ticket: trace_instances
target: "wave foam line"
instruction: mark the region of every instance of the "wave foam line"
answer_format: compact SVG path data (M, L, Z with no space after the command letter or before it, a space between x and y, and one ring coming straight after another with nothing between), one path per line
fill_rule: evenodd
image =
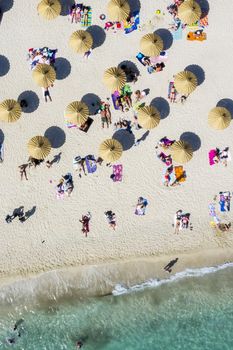
M129 294L129 293L141 291L148 288L155 288L160 286L164 284L171 283L185 278L192 277L200 277L225 269L229 267L233 267L233 263L225 263L225 264L212 267L207 267L196 269L187 269L181 272L179 272L166 279L158 280L160 279L151 279L140 284L135 285L130 287L126 287L120 284L117 284L112 292L112 295L117 296L125 294Z

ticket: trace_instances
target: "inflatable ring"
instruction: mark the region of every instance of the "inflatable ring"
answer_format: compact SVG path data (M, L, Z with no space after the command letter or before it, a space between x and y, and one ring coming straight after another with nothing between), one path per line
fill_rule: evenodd
M105 20L106 19L106 15L105 14L101 14L100 17L101 20Z

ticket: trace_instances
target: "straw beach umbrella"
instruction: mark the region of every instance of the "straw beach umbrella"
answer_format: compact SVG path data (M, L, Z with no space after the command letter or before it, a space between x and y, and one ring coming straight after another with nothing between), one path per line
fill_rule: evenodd
M0 120L3 121L10 122L14 122L18 120L20 118L22 110L21 109L20 104L16 101L12 99L7 99L0 103Z
M199 5L196 1L192 0L185 0L178 8L178 16L181 21L185 24L191 25L192 24L199 20L201 16L201 9Z
M197 86L197 79L195 75L192 72L188 71L183 71L175 75L174 82L175 89L180 93L183 94L189 94L195 90Z
M107 140L103 141L99 147L99 156L104 160L110 162L114 162L118 160L121 156L123 151L123 148L120 142L115 139L105 139Z
M29 140L29 141L27 145L30 156L36 159L40 160L46 158L49 154L51 149L51 145L49 141L46 137L42 136L36 136Z
M140 45L140 49L143 54L149 56L159 56L160 53L163 49L163 41L159 35L152 33L150 33L145 35L141 38Z
M84 103L80 101L73 101L75 102L71 102L66 108L65 112L65 116L69 122L70 122L77 125L81 125L85 123L89 116L89 110L88 106Z
M224 107L216 107L212 109L211 109L208 116L208 125L217 130L221 130L226 128L230 125L231 119L231 113Z
M152 129L159 125L160 119L160 114L158 110L155 107L151 106L145 106L141 108L140 108L138 112L138 121L140 125L141 126L145 129Z
M106 86L112 91L120 91L120 89L126 84L126 80L127 81L125 72L120 68L115 67L111 67L104 72L104 75L103 80Z
M70 47L76 52L82 54L88 51L92 47L93 43L93 39L90 33L84 30L79 30L75 32L70 36L69 43Z
M113 0L109 1L107 9L108 15L111 21L115 21L117 22L126 20L130 13L130 8L129 4L127 0Z
M41 87L47 88L53 84L56 78L56 73L53 67L47 64L37 64L36 68L33 70L32 75L35 82Z
M170 148L172 157L175 162L182 164L187 163L193 156L193 151L191 146L185 141L180 140L175 142L174 142Z
M38 4L37 9L38 13L45 19L47 20L51 20L55 18L60 15L61 11L61 4L59 0L43 0Z

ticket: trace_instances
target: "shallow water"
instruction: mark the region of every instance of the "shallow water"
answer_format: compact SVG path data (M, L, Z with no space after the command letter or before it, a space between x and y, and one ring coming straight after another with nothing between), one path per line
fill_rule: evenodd
M157 283L157 287L148 288L135 292L128 293L128 291L121 289L125 294L115 296L111 295L97 298L63 300L62 303L51 302L29 306L25 302L20 305L7 305L0 310L0 349L14 348L19 349L75 349L75 341L81 337L84 342L83 349L119 350L126 349L168 350L181 349L187 349L192 350L196 349L229 350L233 349L233 267L228 267L216 272L197 277L180 277L170 283ZM19 327L21 331L20 338L11 331L16 320L24 318L23 324ZM17 343L12 346L6 344L5 338L14 335ZM154 283L147 283L148 287Z

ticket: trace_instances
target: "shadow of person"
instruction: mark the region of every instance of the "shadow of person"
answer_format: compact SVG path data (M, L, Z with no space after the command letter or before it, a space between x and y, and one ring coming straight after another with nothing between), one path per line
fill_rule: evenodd
M34 214L36 210L36 206L33 206L32 209L31 209L26 212L25 213L25 220L29 219L33 214L34 216Z
M217 107L224 107L231 113L231 117L233 120L233 100L228 98L223 98L225 99L221 99L217 104Z
M188 142L191 146L194 152L200 149L201 145L201 140L199 136L192 132L185 132L181 134L180 139L180 140Z
M158 110L160 114L160 118L163 119L164 119L168 116L170 112L170 108L169 104L164 98L160 97L156 97L151 101L150 105L154 107Z
M4 141L4 134L1 128L0 131L0 143L1 145Z
M133 133L123 129L119 129L121 130L117 130L113 135L112 138L115 139L120 142L123 148L123 151L127 151L128 150L134 145L135 141L135 137Z
M38 95L33 91L29 91L29 90L21 93L18 98L18 102L20 103L22 110L25 113L31 113L35 111L38 107L40 102Z
M63 16L67 16L69 13L71 7L75 4L75 0L60 0L61 5L62 9L61 10L61 14L59 15Z
M196 76L197 80L197 82L198 86L202 84L204 82L205 78L205 74L204 70L198 65L195 64L191 65L190 65L185 68L186 71L190 71L191 72Z
M97 25L91 25L85 30L90 33L93 39L93 43L92 48L94 49L101 46L104 42L106 38L106 34L104 30L104 29Z
M135 81L135 77L137 80L137 78L140 74L140 72L135 63L131 61L127 60L126 60L119 63L118 68L120 68L125 72L126 76L127 82L131 82Z
M2 13L9 11L13 6L14 2L14 0L0 0L0 9Z
M5 75L9 72L10 67L10 63L8 59L8 58L3 55L0 55L0 75L1 77ZM0 21L1 23L1 18Z
M49 127L45 132L44 136L48 138L51 144L52 148L59 148L64 144L66 139L66 135L65 133L60 127L56 126L51 126L53 127Z
M202 18L208 15L209 11L209 4L207 0L196 0L196 1L199 5L201 9L201 18Z
M69 76L71 71L71 65L69 61L65 58L61 57L57 57L59 58L56 58L54 66L56 73L56 79L58 80L62 80Z
M172 46L173 42L173 37L171 33L168 29L162 28L155 30L154 33L155 34L156 34L161 37L161 38L163 42L163 50L167 50Z
M140 1L138 0L128 0L128 3L130 7L130 12L131 14L135 12L139 12L141 7Z
M89 110L90 115L95 115L97 114L100 107L101 101L101 99L96 94L92 93L87 93L82 97L81 102L84 102L87 106Z

